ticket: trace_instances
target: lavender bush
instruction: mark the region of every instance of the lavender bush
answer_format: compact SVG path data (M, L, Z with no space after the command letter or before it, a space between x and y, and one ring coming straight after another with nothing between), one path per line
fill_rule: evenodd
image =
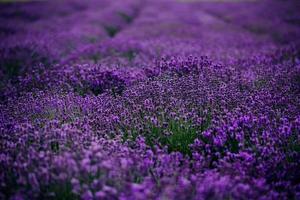
M300 199L300 27L299 2L293 0L283 1L265 0L261 1L219 2L161 0L94 0L88 1L70 0L56 1L5 2L0 5L0 199L18 200L33 199L82 199L86 200L101 199L141 200L148 199Z

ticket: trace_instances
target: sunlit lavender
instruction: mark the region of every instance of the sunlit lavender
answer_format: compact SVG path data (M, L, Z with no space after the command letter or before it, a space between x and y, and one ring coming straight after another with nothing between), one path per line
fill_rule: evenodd
M79 199L88 200L206 200L257 199L261 200L300 199L300 1L294 0L239 0L218 1L198 0L46 0L42 1L0 1L0 200L37 200L44 199L67 200Z

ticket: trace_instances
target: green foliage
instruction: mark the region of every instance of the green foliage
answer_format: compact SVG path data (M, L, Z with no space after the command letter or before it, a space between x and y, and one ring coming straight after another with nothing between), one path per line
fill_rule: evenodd
M87 36L86 38L87 42L92 43L96 43L98 40L97 36Z
M136 54L136 52L134 50L130 50L125 52L122 54L122 56L127 58L130 62L135 58Z
M300 153L300 143L298 139L298 135L295 130L287 140L283 150L285 150L284 151L286 155L287 161L293 163L291 162L296 162L296 160L295 156L292 155L294 151L295 152L298 154Z
M178 151L186 155L186 154L191 155L191 151L189 145L192 144L197 137L197 130L193 127L191 123L180 121L171 120L168 125L168 126L167 130L171 132L171 136L166 136L161 138L161 143L167 145L170 152L171 151Z
M79 95L83 97L87 96L86 95L91 93L90 89L86 86L82 86L76 85L74 87L74 92Z
M201 132L205 131L206 130L210 127L212 119L212 115L209 113L208 113L205 118L204 122L201 124L200 128Z
M11 61L4 64L7 71L6 70L7 76L10 80L11 79L18 76L19 75L20 67L21 64L20 61L16 60L11 60Z
M190 146L196 138L202 137L198 133L198 131L202 131L207 129L211 123L209 118L201 127L195 126L190 122L182 120L177 120L171 119L164 123L164 126L158 126L154 125L150 122L145 122L144 127L145 132L141 133L137 130L124 127L120 129L123 133L122 137L123 141L135 141L137 137L141 134L145 137L147 144L151 147L158 144L163 146L167 146L169 152L175 152L177 151L182 153L182 154L191 156L191 151Z
M122 139L124 142L129 140L131 141L135 141L139 134L137 130L136 129L122 128L121 126L122 133L123 131L122 138Z
M51 150L54 152L59 152L60 148L59 142L54 140L55 141L51 141L50 144Z
M253 83L255 88L257 89L261 89L265 87L266 87L267 83L268 85L268 80L264 79L257 79L259 80L255 80Z
M128 15L128 14L121 12L117 13L124 19L124 22L125 20L127 24L128 22L128 24L132 22L133 21L133 17Z
M76 200L80 198L75 194L72 191L72 186L70 182L71 181L66 181L63 183L54 183L48 186L47 189L47 194L51 194L51 193L55 195L56 196L52 199L61 200Z
M198 131L202 131L201 132L205 130L210 126L211 118L209 115L207 119L200 127L193 126L192 122L180 120L174 120L172 119L167 122L167 124L166 128L157 127L155 126L151 126L151 133L146 135L146 140L149 144L150 146L154 144L155 141L157 141L161 144L167 146L169 151L173 152L177 151L182 153L182 154L191 156L191 151L190 146L194 141L196 138L200 138L201 137L198 133ZM168 133L170 134L165 134Z
M234 153L238 153L239 151L239 144L238 140L237 140L234 138L229 138L226 142L225 146L227 146L230 152Z
M115 26L109 25L105 25L104 28L107 33L110 37L114 37L120 30L120 28Z
M131 172L133 173L133 181L134 183L138 183L139 184L143 182L144 177L142 175L135 172Z
M90 55L89 54L88 59L92 60L95 64L99 62L98 61L101 59L101 55L98 53L94 53Z

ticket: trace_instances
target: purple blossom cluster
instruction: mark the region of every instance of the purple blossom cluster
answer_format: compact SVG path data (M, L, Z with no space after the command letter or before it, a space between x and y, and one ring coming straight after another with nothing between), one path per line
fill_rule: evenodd
M71 0L57 1L49 1L0 3L0 199L18 200L33 199L77 199L92 200L119 199L123 200L166 199L261 199L300 199L300 51L299 2L291 0L286 2L267 0L251 2L218 2L159 0L93 0L87 1Z

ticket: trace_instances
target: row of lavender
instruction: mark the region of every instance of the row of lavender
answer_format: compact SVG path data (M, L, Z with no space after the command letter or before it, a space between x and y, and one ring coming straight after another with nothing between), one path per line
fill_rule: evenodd
M253 2L227 3L202 3L192 2L119 0L115 1L88 1L67 0L59 3L55 1L7 4L0 5L2 11L0 17L1 22L0 71L1 110L0 115L0 198L9 199L300 199L300 139L299 135L300 127L300 69L299 40L296 36L300 29L295 22L300 17L296 11L299 6L295 1L283 2L263 1L254 5ZM272 16L278 25L265 29L263 33L254 31L248 27L259 26L259 20L270 25ZM227 11L236 7L243 11L232 13ZM259 14L265 9L271 9L264 15ZM249 20L240 20L244 16Z

